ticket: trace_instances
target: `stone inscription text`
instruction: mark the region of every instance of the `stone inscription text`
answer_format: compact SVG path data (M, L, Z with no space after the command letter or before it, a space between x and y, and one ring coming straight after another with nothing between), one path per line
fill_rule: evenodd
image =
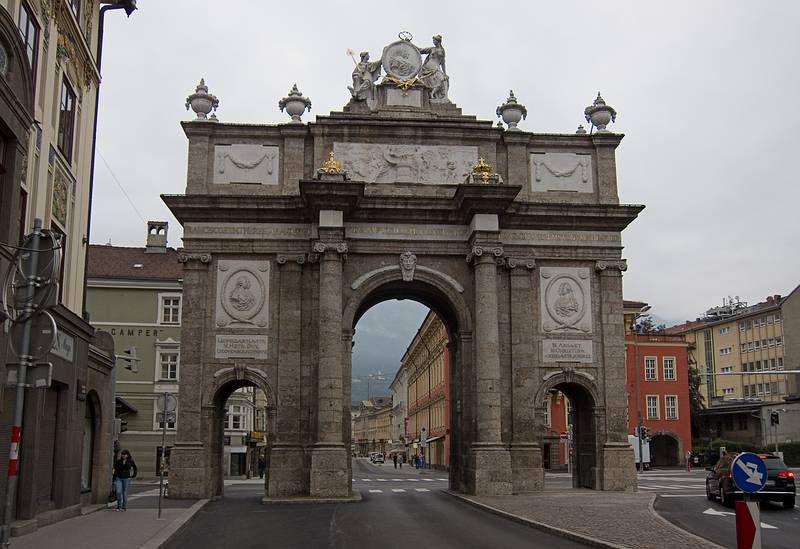
M267 359L267 336L254 335L250 336L244 335L216 335L215 357L219 359L234 358Z
M569 362L592 363L593 357L592 340L559 340L545 339L543 342L543 362Z

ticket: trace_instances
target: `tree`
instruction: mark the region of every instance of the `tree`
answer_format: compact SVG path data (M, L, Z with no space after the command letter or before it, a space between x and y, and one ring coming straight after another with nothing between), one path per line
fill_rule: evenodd
M699 370L694 366L694 362L690 360L688 372L690 411L692 438L699 438L701 433L701 413L705 408L705 400L700 391L701 378Z
M655 325L652 316L648 314L640 317L635 324L634 329L638 334L663 334L665 330L665 324Z

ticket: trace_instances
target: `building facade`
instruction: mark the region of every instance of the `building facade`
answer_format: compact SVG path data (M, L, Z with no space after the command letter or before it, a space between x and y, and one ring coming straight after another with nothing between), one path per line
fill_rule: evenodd
M352 433L353 449L358 456L368 456L371 452L389 453L392 449L391 429L392 399L389 395L388 397L374 397L360 402L353 408L352 421Z
M112 335L118 352L134 350L139 360L137 372L119 367L115 372L116 410L122 432L118 433L117 447L128 449L136 461L142 477L153 477L160 473L162 452L168 464L178 419L166 423L166 444L162 450L163 423L159 419L155 400L166 392L175 395L180 409L179 383L181 375L182 268L176 250L167 246L168 223L151 221L148 225L146 246L137 248L106 245L90 245L87 291L87 309L95 327ZM226 476L241 476L253 471L254 447L262 448L266 444L263 434L255 425L256 394L247 387L231 394L226 404L224 440L224 469Z
M57 304L49 310L55 320L58 334L56 346L45 359L53 364L52 385L46 389L27 389L19 463L19 480L15 515L26 530L79 513L81 504L104 502L109 491L111 455L113 340L97 333L84 318L84 270L88 237L94 133L99 79L98 65L100 12L98 3L57 0L0 0L0 164L0 243L18 245L39 219L43 228L58 237L62 254L58 280ZM14 406L13 391L3 390L0 425L0 461L8 458L10 424ZM4 331L0 335L0 358L3 364L14 361ZM0 245L0 268L4 274L14 251ZM5 492L6 478L3 474L0 487Z
M758 399L765 402L782 402L793 394L796 375L784 374L788 361L798 359L787 352L786 342L791 340L793 345L800 339L800 316L795 313L800 306L800 293L795 289L787 298L779 295L768 296L763 302L750 306L736 299L729 299L722 306L709 309L702 318L668 328L666 333L683 335L694 348L693 357L701 374L701 392L709 406L720 399L725 400ZM784 310L790 312L789 322L784 322Z
M403 368L399 368L390 385L393 406L391 416L390 436L392 441L392 452L398 453L402 455L404 459L408 460L409 454L407 449L408 435L408 380L407 371Z
M450 366L448 346L449 340L446 327L436 314L431 311L427 315L403 356L401 360L401 369L407 377L408 405L408 434L412 437L410 442L412 449L410 453L424 458L427 465L435 468L448 469L450 462Z
M626 363L628 379L628 400L629 404L628 433L636 436L638 424L646 428L650 446L650 464L654 466L672 466L685 464L686 452L692 448L691 417L689 391L689 345L683 335L669 335L662 333L642 333L636 327L636 316L646 304L641 302L625 301L626 335Z

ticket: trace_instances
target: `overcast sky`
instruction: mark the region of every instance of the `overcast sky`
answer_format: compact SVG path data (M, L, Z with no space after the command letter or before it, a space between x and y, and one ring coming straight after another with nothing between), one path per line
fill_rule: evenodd
M689 1L429 2L376 3L333 1L293 4L253 1L139 0L139 10L128 20L120 11L107 14L92 242L131 246L144 245L146 219L167 219L170 223L170 245L179 246L181 231L158 194L184 192L187 146L179 121L191 119L183 104L202 76L220 100L220 121L273 124L289 120L276 106L294 83L314 102L311 116L341 109L347 101L352 63L345 50L369 50L374 58L404 30L413 33L416 46L430 46L432 34L442 34L450 80L450 98L467 113L490 121L511 88L530 113L520 129L546 133L574 132L598 90L619 115L611 130L627 134L616 154L621 202L646 204L647 208L623 235L629 269L625 276L625 298L647 301L662 319L678 321L694 318L730 294L755 304L770 294L786 294L800 282L798 245L800 184L797 173L800 72L798 68L800 2ZM126 190L139 214L129 204L118 185Z

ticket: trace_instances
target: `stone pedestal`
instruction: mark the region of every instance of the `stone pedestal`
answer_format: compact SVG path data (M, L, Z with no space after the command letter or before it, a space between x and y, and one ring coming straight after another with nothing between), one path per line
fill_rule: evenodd
M176 442L171 450L170 461L170 497L174 499L199 499L212 497L205 459L205 448L201 442Z
M612 491L624 491L631 492L637 490L637 475L634 460L634 455L628 443L607 443L603 446L601 458L602 468L599 472L599 482L596 486L603 490Z
M521 494L540 491L544 488L544 470L542 464L542 452L538 443L513 443L510 448L513 491L514 494Z
M349 453L343 444L317 444L312 448L311 456L310 494L312 498L348 498L350 494L350 478L348 472Z
M471 447L472 478L474 495L511 495L513 491L511 456L510 450L499 444L483 443L476 443Z
M289 498L303 496L306 492L306 483L303 477L303 471L304 449L299 445L288 445L275 444L270 453L270 465L265 495L269 498Z

